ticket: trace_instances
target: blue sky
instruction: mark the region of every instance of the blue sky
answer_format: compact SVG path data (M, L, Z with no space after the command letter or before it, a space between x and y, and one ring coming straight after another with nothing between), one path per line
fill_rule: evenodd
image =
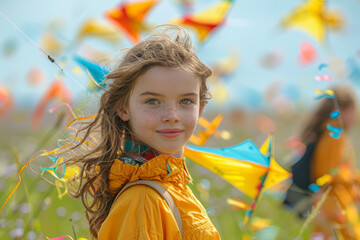
M304 1L296 0L291 1L281 0L254 0L250 1L235 1L228 17L228 23L219 29L203 44L199 44L191 29L188 30L193 37L197 52L201 60L210 65L220 59L227 57L230 51L238 51L241 56L241 62L235 73L225 82L229 93L229 100L226 106L238 105L248 107L256 107L263 106L263 99L264 92L269 85L275 81L282 83L282 91L289 95L295 96L305 102L314 95L313 90L320 85L313 80L314 74L327 74L332 75L335 82L350 82L359 92L359 86L352 82L337 78L330 68L320 73L317 66L322 63L326 63L336 58L345 62L350 58L355 59L360 67L360 57L355 56L360 47L360 0L327 0L327 7L331 9L338 9L346 18L346 27L341 33L329 32L326 45L320 45L307 35L297 30L282 31L279 27L279 23L283 17ZM35 106L46 89L58 74L58 69L34 46L20 33L2 17L0 17L0 83L10 90L14 96L17 106L31 108ZM0 1L0 11L7 16L37 43L39 43L42 33L54 19L59 19L62 23L61 31L57 36L65 43L71 42L82 22L91 17L105 20L102 14L107 10L118 5L119 1L64 0L60 1L30 0ZM147 18L148 22L154 25L166 23L174 17L181 17L181 10L174 0L162 0L150 13ZM317 58L312 65L304 67L298 66L297 57L299 53L299 46L304 40L313 44L317 51ZM86 94L84 90L87 80L83 77L76 76L72 74L62 77L77 99ZM267 53L273 51L281 52L284 60L278 67L271 69L263 68L259 63L260 59ZM40 87L31 86L27 83L26 74L32 67L41 67L48 77ZM117 49L97 41L87 43L94 47L115 54L120 48L132 46L125 38ZM214 0L195 0L194 11L204 9L218 2ZM7 58L3 53L4 47L8 42L13 42L16 48L13 54ZM59 58L71 59L75 51L66 51Z

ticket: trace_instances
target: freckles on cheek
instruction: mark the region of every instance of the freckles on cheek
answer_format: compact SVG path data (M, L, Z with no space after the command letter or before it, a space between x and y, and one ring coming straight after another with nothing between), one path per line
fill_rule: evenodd
M140 110L139 112L138 119L141 123L139 127L142 129L147 129L155 126L152 125L156 124L156 122L158 115L156 112L152 111L146 111Z

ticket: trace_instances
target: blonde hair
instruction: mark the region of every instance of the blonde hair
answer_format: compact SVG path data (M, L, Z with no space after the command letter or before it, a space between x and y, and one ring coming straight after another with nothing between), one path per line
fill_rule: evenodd
M79 187L71 195L76 198L81 197L83 203L85 207L86 216L89 222L90 231L93 238L97 239L97 233L108 214L112 205L114 193L110 192L108 184L109 182L108 178L110 169L115 159L120 155L126 155L123 149L125 141L130 139L134 139L128 122L123 120L119 117L119 113L127 108L132 89L133 89L137 78L154 66L160 66L172 68L179 68L194 74L198 78L201 83L200 92L200 103L202 107L207 103L210 97L206 83L207 78L211 75L211 70L199 60L194 51L189 35L180 27L167 25L159 27L147 38L126 51L124 55L119 59L114 70L106 76L106 80L109 86L107 90L102 94L98 111L96 116L83 127L77 130L75 137L79 139L79 136L82 135L80 142L62 153L68 153L89 144L92 134L96 132L99 136L98 143L85 153L78 156L74 156L63 162L67 165L75 164L81 166Z
M322 134L324 130L324 124L329 118L330 113L335 110L334 100L329 98L325 98L321 100L321 101L316 110L313 112L304 128L303 129L301 134L302 142L309 143L317 141ZM340 110L344 110L350 107L352 107L356 105L355 95L351 88L343 85L344 86L335 86L331 88L334 92L337 103Z

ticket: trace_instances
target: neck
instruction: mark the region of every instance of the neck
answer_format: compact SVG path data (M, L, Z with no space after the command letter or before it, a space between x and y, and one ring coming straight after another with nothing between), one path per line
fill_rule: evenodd
M173 153L165 153L159 152L159 154L167 155L177 158L183 158L183 149L182 149L178 151Z

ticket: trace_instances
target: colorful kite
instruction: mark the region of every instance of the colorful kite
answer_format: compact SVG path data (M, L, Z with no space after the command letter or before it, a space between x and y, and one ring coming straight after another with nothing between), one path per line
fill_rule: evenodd
M78 32L77 39L77 41L81 41L86 38L91 37L100 38L98 39L104 40L110 43L114 46L115 46L120 42L121 38L116 28L108 23L99 21L100 20L92 19L88 19L83 23Z
M222 105L226 103L229 98L229 91L225 83L226 80L230 78L233 73L237 70L241 59L239 52L234 49L227 57L220 60L211 65L212 74L209 78L209 86L213 96L214 103L218 105Z
M213 72L213 75L210 77L216 76L214 77L218 79L225 78L232 74L236 71L239 66L240 60L240 55L237 51L233 51L230 55L226 57L211 65L211 68Z
M316 58L317 53L316 50L310 42L302 42L300 46L300 53L298 57L298 62L300 66L306 66L312 63Z
M55 179L55 184L58 194L59 199L61 199L68 193L68 189L67 184L68 182L73 180L73 179L77 178L78 175L80 170L79 168L80 167L75 165L68 167L64 164L62 166L62 173L59 177L57 167L40 168L42 177L45 172L49 172ZM56 157L52 157L48 156L55 166L63 162L63 157L58 158ZM63 192L62 193L60 188L65 188Z
M210 33L223 24L228 13L232 6L233 0L222 0L222 1L211 7L199 13L185 15L182 19L176 19L171 21L172 24L183 25L188 26L194 28L198 36L200 42L204 42Z
M333 119L337 120L340 127L336 127L331 125L332 124L327 124L326 127L329 132L328 133L332 138L337 139L341 136L344 126L343 122L340 115L340 110L338 102L334 91L330 89L324 89L326 90L319 89L315 89L315 93L317 94L316 99L318 99L327 98L332 99L334 106L334 111L332 111L329 115L331 119ZM328 66L328 65L323 63L317 68L320 70ZM328 78L331 78L326 75Z
M32 117L32 123L31 123L34 128L38 128L40 125L41 121L45 108L49 102L55 98L61 101L69 103L71 100L71 93L70 91L61 80L54 80L47 91L46 92L41 99L39 104L37 106Z
M327 98L332 98L332 100L335 96L335 94L333 90L329 89L324 90L320 89L315 89L315 93L317 94L316 99Z
M159 0L144 0L142 1L127 3L122 3L119 7L110 10L105 13L105 16L125 33L134 44L140 41L140 33L147 29L144 24L143 21L145 17L148 12Z
M64 146L60 147L48 152L46 151L34 157L24 165L21 168L18 172L19 179L16 185L8 196L0 209L0 213L4 208L7 203L16 191L20 185L22 180L21 174L26 167L33 162L39 157L46 156L50 157L51 156L58 156L60 152L64 149L68 148L77 141L83 140L79 137L74 136L74 138L71 142ZM79 172L80 169L75 165L74 165L69 168L65 168L65 172L61 179L56 173L56 167L52 167L47 169L43 168L42 170L44 170L52 174L56 179L60 179L62 183L66 183L71 180L72 181L77 180L76 176ZM74 119L66 125L65 129L71 129L76 131L77 128L74 127L73 124L77 124L83 120L92 119L96 117L96 115L91 115L93 116L82 117ZM61 158L56 157L54 158L49 158L53 161L62 161ZM95 145L86 140L84 142L93 147ZM62 187L61 182L58 187ZM99 171L96 169L95 167L95 171ZM55 171L50 171L53 169ZM57 192L60 193L62 192Z
M246 224L254 208L262 190L269 189L286 180L291 177L291 174L285 170L276 162L272 153L273 152L271 137L268 138L259 151L257 147L250 139L240 144L231 147L223 148L207 148L191 146L186 146L184 152L186 157L212 171L226 180L248 196L254 199L254 200L247 212L244 222Z
M51 30L46 30L41 37L41 45L45 50L46 51L50 52L53 55L61 55L59 54L63 51L64 45L64 43L59 40L56 36L55 32Z
M284 19L281 23L282 27L286 29L295 28L300 30L306 33L312 37L317 41L321 43L325 41L327 29L339 30L343 26L344 22L342 15L336 11L331 11L325 8L325 0L309 0L299 6Z
M103 77L111 72L107 69L103 67L98 64L92 62L78 56L74 56L74 61L80 65L89 75L90 77L96 85L102 88L106 87L106 83L102 82L105 80L105 77Z
M197 145L204 145L212 135L223 138L224 139L228 139L232 136L229 135L231 134L226 131L218 131L217 129L221 122L223 118L223 116L222 115L218 115L212 122L208 122L205 118L201 117L198 122L198 124L204 128L205 128L205 130L201 130L197 132L198 136L194 135L194 134L190 137L189 141Z
M9 92L4 86L0 84L0 116L2 116L13 107L13 101L11 96Z

